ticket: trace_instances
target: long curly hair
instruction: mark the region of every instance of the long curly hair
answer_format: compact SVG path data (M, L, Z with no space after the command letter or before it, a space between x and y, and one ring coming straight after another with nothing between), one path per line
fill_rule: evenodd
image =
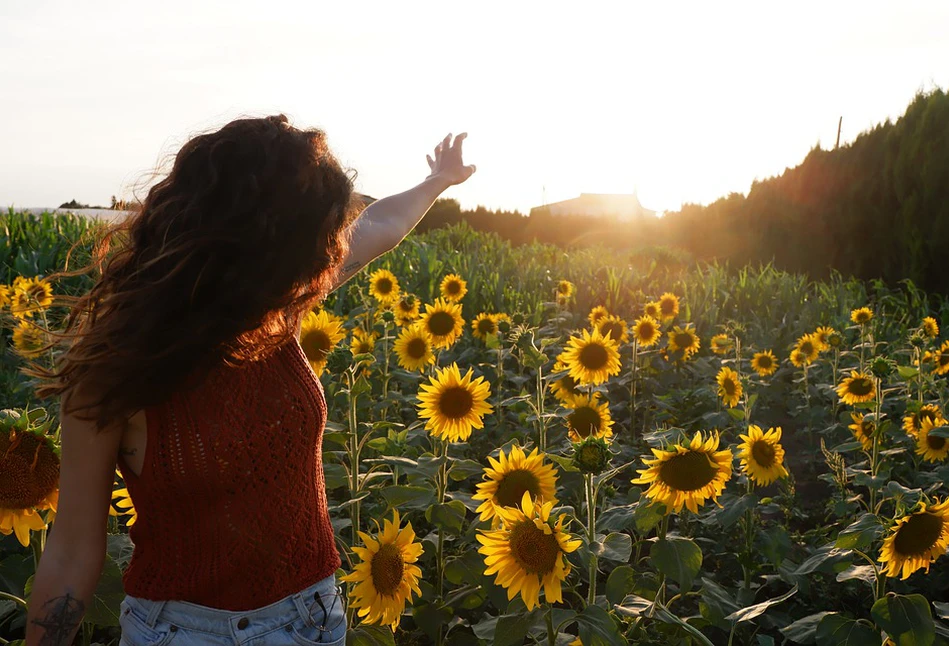
M140 207L123 222L103 228L96 238L90 263L79 270L58 272L50 280L97 271L95 286L80 297L58 297L70 309L63 329L52 334L64 349L54 370L33 363L24 371L40 380L35 393L42 399L61 395L61 413L95 421L100 431L143 408L167 400L175 390L196 385L213 365L224 363L235 366L267 356L295 335L304 314L325 297L348 249L348 230L361 205L354 199L352 173L347 173L329 149L324 131L291 127L285 115L234 120L215 132L194 136L178 151L169 174L150 188Z

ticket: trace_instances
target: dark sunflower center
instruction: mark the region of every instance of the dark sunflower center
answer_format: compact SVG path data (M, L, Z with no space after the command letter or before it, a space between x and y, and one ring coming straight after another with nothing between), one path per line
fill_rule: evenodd
M576 382L570 375L566 375L558 381L559 387L572 395L580 394L579 393Z
M404 562L400 549L392 544L384 544L372 558L371 573L373 584L379 594L390 596L394 595L402 581L404 570Z
M372 346L366 341L362 340L358 342L357 349L357 354L363 354L372 352Z
M424 358L428 351L428 344L423 338L412 338L406 345L406 354L413 359L420 360Z
M21 432L11 441L8 435L0 435L0 509L20 510L34 507L42 503L58 487L59 477L59 460L46 443L31 434Z
M461 291L461 284L456 281L451 281L446 284L446 292L452 295L458 295Z
M772 365L771 356L765 355L758 358L757 362L759 369L770 369Z
M652 307L648 307L644 310L646 315L652 317L650 318L655 318L659 315L659 311L658 310L655 306L650 306Z
M512 529L510 535L510 542L511 552L518 564L530 574L545 575L553 570L557 562L557 558L561 551L558 541L553 534L546 534L540 529L536 527L531 520L518 522Z
M504 474L502 479L499 483L495 497L496 502L502 506L507 507L517 506L521 501L524 493L529 491L533 498L540 494L540 482L534 473L525 469L519 469Z
M662 482L674 490L683 491L693 491L701 489L713 481L719 471L705 452L690 451L684 454L677 455L662 463L660 467L659 477Z
M856 377L851 380L848 387L848 390L850 394L860 397L868 395L873 392L873 384L871 380L863 377Z
M677 348L681 350L685 350L691 347L692 343L692 338L690 334L684 333L679 333L674 336L674 342Z
M723 385L722 385L724 393L728 396L733 396L736 391L736 384L731 378L727 378L723 381Z
M938 355L938 362L940 366L944 366L949 365L949 353L943 352Z
M925 409L921 410L919 414L913 416L914 422L914 426L921 427L922 421L927 420L932 423L936 421L936 411Z
M653 336L655 332L655 327L649 322L642 322L639 327L639 338L642 340L650 340Z
M473 398L471 393L465 388L461 386L452 386L443 391L439 399L439 407L441 414L450 419L459 419L464 417L470 413L473 405Z
M496 333L496 325L493 320L489 318L485 318L480 320L477 325L479 333L486 335Z
M571 428L575 430L581 437L585 438L599 430L602 421L599 412L594 408L590 406L581 406L568 415L568 422Z
M672 316L675 309L675 305L674 301L670 300L665 300L660 303L660 309L663 315L668 316Z
M858 312L856 318L858 323L864 323L868 321L870 317L868 313L866 312L860 311L862 312Z
M929 448L934 450L939 451L944 449L946 445L946 439L942 437L937 437L927 433L927 443Z
M386 277L382 277L376 280L376 291L383 295L387 295L391 293L393 289L393 285L392 280Z
M896 553L901 556L923 555L934 547L941 535L944 521L941 516L927 512L915 514L905 523L901 526L896 535L894 546Z
M40 285L33 285L26 291L30 299L38 301L43 298L47 294L45 288Z
M600 333L605 336L609 333L612 340L618 340L621 338L624 331L624 327L621 323L613 321L605 322L600 324L599 329Z
M330 338L323 329L317 329L308 332L302 339L301 345L307 357L312 360L317 361L321 361L325 359L331 348Z
M764 468L769 468L774 465L776 453L774 446L770 443L763 440L757 440L752 446L752 456L757 464Z
M579 361L582 366L589 370L598 370L602 369L607 365L609 357L606 349L603 345L596 343L589 343L580 350L579 355Z
M454 330L455 324L455 319L450 313L438 311L432 314L428 322L428 326L430 333L436 336L444 336L449 334Z
M414 303L410 303L406 301L400 301L399 306L404 313L409 314L414 311Z

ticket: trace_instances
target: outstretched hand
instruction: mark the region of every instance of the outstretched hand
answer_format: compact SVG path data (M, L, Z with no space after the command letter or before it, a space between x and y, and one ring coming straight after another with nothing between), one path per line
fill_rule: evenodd
M439 177L445 180L450 185L460 184L467 180L476 170L475 165L464 165L462 158L462 144L468 133L462 133L455 137L453 144L451 140L453 136L449 133L434 149L434 158L430 155L426 155L431 172L427 179L433 177Z

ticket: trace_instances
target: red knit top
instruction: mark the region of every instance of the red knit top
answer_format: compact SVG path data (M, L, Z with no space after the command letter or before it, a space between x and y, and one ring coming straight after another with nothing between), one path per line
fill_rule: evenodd
M135 550L123 578L126 594L152 600L177 600L238 612L263 607L297 592L334 573L341 564L327 507L321 444L327 414L323 388L296 340L283 345L267 358L235 367L216 365L194 390L183 389L162 405L146 408L147 446L141 474L137 477L120 457L119 465L138 515L129 532Z

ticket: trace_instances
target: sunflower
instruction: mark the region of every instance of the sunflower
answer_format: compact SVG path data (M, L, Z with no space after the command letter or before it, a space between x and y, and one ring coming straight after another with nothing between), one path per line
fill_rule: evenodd
M717 375L716 380L718 384L718 394L726 406L733 408L737 406L741 398L743 391L741 382L738 373L729 367L723 367Z
M572 410L567 415L567 424L569 428L569 438L574 442L579 442L586 437L611 437L613 421L610 414L608 402L599 403L599 393L595 393L588 395L579 395L575 397L567 404Z
M806 355L800 350L795 348L791 352L789 358L790 362L796 367L800 368L804 367L808 364L806 360Z
M385 269L378 269L369 276L370 284L370 295L381 304L386 305L392 304L398 300L400 296L400 287L396 276L391 272Z
M445 300L456 303L460 301L466 294L468 290L466 281L456 274L449 274L444 277L440 284L440 293Z
M855 439L861 443L863 449L868 451L872 449L873 443L873 435L876 429L875 423L871 420L866 418L865 414L852 412L851 415L853 422L849 427L853 434Z
M557 295L562 297L569 298L575 294L576 290L575 285L571 282L567 280L561 280L558 284L556 289Z
M821 353L831 348L831 341L838 333L834 328L827 326L819 326L813 334L818 340Z
M405 608L413 593L421 595L419 584L421 569L415 564L423 552L422 542L415 542L416 535L410 522L402 528L398 509L393 509L393 520L384 519L384 526L375 537L361 531L357 532L364 546L353 546L352 550L360 559L351 573L340 578L341 581L355 584L351 592L351 603L365 623L387 625L395 632Z
M764 351L755 353L751 362L751 367L762 377L771 376L777 369L777 360L771 350Z
M939 327L937 321L932 317L925 317L922 322L922 329L925 335L930 338L936 338L939 334Z
M949 456L949 439L943 437L931 436L930 433L934 428L946 427L947 422L943 419L932 421L927 419L922 422L921 429L916 439L917 447L915 452L928 462L944 462Z
M498 461L488 455L490 466L484 469L485 482L477 484L477 492L471 499L483 501L475 511L483 522L497 518L496 523L500 524L500 517L497 512L498 508L517 506L525 492L542 503L552 500L556 505L556 471L552 464L545 463L546 455L536 448L527 456L520 447L513 445L508 455L501 449Z
M353 335L351 343L351 351L354 356L372 353L379 335L374 331L370 333L365 331L362 327L358 327L353 330Z
M932 361L934 366L933 371L938 375L944 375L949 372L949 340L943 342L939 349L933 352L926 351L926 356Z
M14 280L12 287L11 313L20 318L28 317L51 306L52 302L52 287L49 282L37 277L27 278L18 275Z
M43 348L49 343L46 332L41 326L24 319L19 322L17 326L13 331L13 344L19 354L24 357L32 359L40 356L43 352Z
M676 444L669 450L651 449L655 459L643 459L647 469L638 470L642 477L632 480L632 484L649 484L646 496L665 505L667 513L678 512L685 506L695 514L708 498L717 502L717 497L723 492L726 482L731 478L733 454L730 450L718 450L720 437L717 432L704 439L701 432L696 432L690 444L686 445Z
M60 459L51 438L39 432L20 431L13 427L8 430L0 429L0 533L7 535L14 533L24 547L28 546L30 532L42 529L47 525L37 510L51 509L55 512L58 503Z
M554 504L550 501L535 504L529 492L525 491L518 507L498 508L502 524L500 528L486 531L482 529L476 538L482 545L478 550L485 558L485 576L497 574L496 583L507 589L508 599L512 600L519 592L529 612L539 604L539 594L542 586L548 603L563 602L561 585L572 569L563 555L574 552L582 543L563 530L564 515L559 515L554 523L549 516Z
M633 336L636 343L643 347L649 347L656 344L659 341L661 334L658 321L651 317L645 315L637 319L633 327Z
M311 311L306 314L302 322L300 334L300 344L312 367L317 376L321 375L325 368L327 357L333 349L345 336L342 326L343 320L321 309L319 313Z
M110 507L110 516L126 515L129 517L126 523L127 528L133 526L137 520L137 512L132 501L128 488L124 487L114 490L112 494L113 504L118 510L114 509Z
M583 394L577 389L578 384L570 374L567 374L557 380L550 383L549 387L554 395L561 403L565 405L571 402L574 397ZM554 367L554 373L568 370L568 367L559 357Z
M588 316L591 327L595 327L598 321L604 317L609 316L609 312L605 306L599 305L592 308Z
M465 322L461 315L462 311L462 305L439 298L433 304L426 305L421 319L424 329L430 334L435 348L448 348L455 342L462 333Z
M813 363L818 357L821 350L822 346L816 334L808 334L799 338L795 347L803 356L806 364Z
M605 317L601 318L595 326L602 336L609 334L611 339L620 343L626 343L629 339L627 332L627 324L622 318L616 315L608 315Z
M710 343L711 350L716 354L722 355L726 354L734 349L734 341L728 334L716 334L711 338Z
M944 416L940 406L933 404L926 404L921 407L919 411L911 412L903 418L903 428L909 436L916 438L922 427L922 422L927 419L934 423L938 420L943 420Z
M483 341L487 341L487 337L498 334L498 322L495 315L486 313L481 313L471 322L472 330L472 334L479 339Z
M700 341L691 326L691 324L687 324L685 328L676 325L668 334L668 344L670 352L675 353L680 352L683 360L687 360L690 356L698 351L700 347Z
M620 370L620 359L618 343L610 338L605 337L595 330L591 333L587 330L583 330L580 337L572 336L569 340L566 348L561 355L562 360L577 383L597 385L606 381L611 376L618 374Z
M419 301L413 294L403 294L393 308L398 324L404 326L413 322L419 318Z
M658 321L662 319L659 301L654 302L649 302L644 305L644 315Z
M658 301L659 313L662 320L667 321L672 320L679 312L679 300L673 293L667 292L662 295Z
M851 375L843 380L838 386L836 390L839 397L848 405L871 401L875 399L876 384L874 378L868 374L855 370L851 370Z
M425 367L435 362L432 338L419 323L402 329L394 344L394 349L397 355L399 364L402 368L411 371L424 371Z
M0 284L0 309L8 306L11 302L11 298L12 290L10 286L5 284Z
M490 395L490 387L483 377L473 378L473 370L469 369L463 378L457 364L453 362L451 366L437 370L435 375L429 378L430 383L421 385L419 395L419 417L428 420L425 427L436 437L453 442L467 440L474 428L483 429L483 417L493 411L493 407L487 401Z
M941 503L937 499L932 503L920 502L921 510L899 519L883 543L878 561L887 564L881 569L890 577L899 577L904 580L917 570L923 569L928 573L930 565L949 549L949 498Z
M784 458L784 450L780 442L782 431L780 427L770 428L764 433L758 425L749 425L748 435L738 435L744 441L740 444L738 456L741 461L741 466L750 479L756 484L764 486L768 485L780 478L787 477L788 473L783 464Z
M862 307L851 311L851 318L852 322L858 324L863 325L869 322L873 317L873 311L867 307Z

